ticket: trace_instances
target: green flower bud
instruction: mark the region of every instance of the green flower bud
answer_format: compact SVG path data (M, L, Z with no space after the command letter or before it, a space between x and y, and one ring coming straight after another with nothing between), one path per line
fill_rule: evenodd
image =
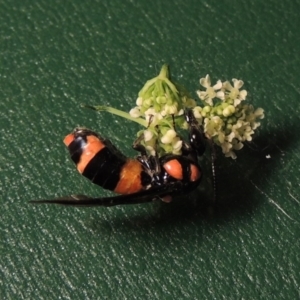
M207 113L211 111L211 107L209 106L205 106L202 110L202 112Z

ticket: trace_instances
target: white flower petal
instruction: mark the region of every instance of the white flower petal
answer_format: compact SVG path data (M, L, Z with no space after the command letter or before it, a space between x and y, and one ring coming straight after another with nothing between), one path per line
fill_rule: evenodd
M151 146L147 146L145 147L148 152L150 152L151 155L155 156L156 153L153 147Z
M193 113L196 119L202 119L202 113L201 115L202 109L202 108L198 106L196 106L195 108L194 106Z
M177 114L179 116L183 115L184 114L184 110L182 109L180 109Z
M138 97L136 101L136 105L138 106L142 106L143 100L143 98L142 97Z
M198 97L202 100L204 100L206 95L206 92L198 90L196 93L197 93Z
M221 144L224 143L225 139L225 134L223 132L219 132L218 137L218 139Z
M237 137L236 136L234 132L233 131L228 135L227 134L226 139L230 142L232 142L233 139Z
M206 98L205 97L204 101L211 106L213 106L213 103L212 98L208 98L210 97Z
M224 155L227 157L231 157L232 159L236 159L237 156L236 155L233 151L230 151Z
M225 93L223 91L219 91L216 93L216 97L222 100L226 99L225 98Z
M261 124L259 123L261 122L254 122L252 125L253 130L257 129Z
M140 117L141 114L139 109L140 108L136 107L132 109L131 109L129 113L131 116L131 117L136 118Z
M258 118L263 119L264 117L264 110L261 108L257 108L254 113L254 115Z
M173 143L173 150L176 150L174 151L179 152L180 151L182 147L182 142L183 144L182 140L178 139L180 140L178 140L174 143L173 141L172 145Z
M155 109L152 107L148 109L147 109L144 114L147 116L152 116L156 115Z
M239 99L235 99L234 101L234 105L235 107L239 105L241 102L241 100Z
M247 95L247 91L246 90L242 90L241 92L240 90L239 97L240 99L245 100Z
M233 88L229 81L225 81L224 83L223 81L223 88L229 91L231 91Z
M238 150L242 149L244 145L242 144L244 143L238 142L233 144L233 148L234 150Z
M144 138L145 142L147 142L151 140L153 136L153 135L152 131L148 130L145 130L144 133Z
M207 74L205 78L201 78L200 81L200 83L202 86L207 88L211 86L211 83L210 76Z
M161 141L163 144L167 144L171 143L172 140L166 135L165 135L161 137Z
M232 81L234 84L234 88L239 89L244 85L244 82L241 80L240 80L233 78Z
M175 130L171 129L167 131L167 135L169 135L172 139L175 138L177 134Z
M213 87L214 90L218 90L222 88L222 84L221 80L218 80L217 82Z

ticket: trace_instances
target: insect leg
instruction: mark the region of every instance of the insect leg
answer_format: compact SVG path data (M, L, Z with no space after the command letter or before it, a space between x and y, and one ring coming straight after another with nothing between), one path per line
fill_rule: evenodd
M217 184L218 186L217 177L217 170L216 157L217 159L215 147L213 141L209 140L209 143L211 151L211 168L212 172L213 186L213 203L216 203L217 201L217 195L218 197L217 190Z
M196 151L199 156L202 156L205 151L206 142L206 138L204 134L203 129L199 124L194 115L192 110L187 110L185 114L186 120L189 125L189 141L192 148Z
M144 134L141 134L134 142L132 146L133 149L141 153L142 156L147 156L147 152L145 146L141 144L141 142L144 138ZM150 124L151 124L153 119L153 115L151 115L149 119L148 125L147 128L149 128Z
M145 146L141 144L141 142L144 138L144 134L141 134L134 142L132 146L133 149L141 153L141 156L145 156L145 157L147 156L147 152Z

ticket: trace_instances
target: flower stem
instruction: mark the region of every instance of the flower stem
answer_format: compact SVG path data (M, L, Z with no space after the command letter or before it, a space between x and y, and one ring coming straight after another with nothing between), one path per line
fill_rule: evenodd
M167 78L167 79L169 78L169 74L168 65L166 64L165 63L162 67L160 72L158 76L157 77L164 80Z
M132 121L133 121L145 127L149 126L148 125L147 121L145 119L139 118L133 118L129 113L116 109L112 107L104 106L96 106L86 105L82 105L83 107L98 111L105 111L119 116L129 120Z

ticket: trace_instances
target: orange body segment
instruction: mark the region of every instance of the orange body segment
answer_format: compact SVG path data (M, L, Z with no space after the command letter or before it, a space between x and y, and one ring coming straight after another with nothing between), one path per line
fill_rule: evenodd
M70 134L69 134L65 137L63 141L66 146L68 147L71 143L72 141L73 143L74 138L74 134L72 133Z
M139 161L131 159L129 159L123 167L121 172L119 181L115 189L114 188L114 192L121 194L129 194L136 193L144 189L141 182L141 174L143 170L141 163Z
M88 135L90 136L87 136L87 142L86 146L82 149L82 152L79 163L77 165L77 170L82 174L88 164L95 155L104 148L106 147L104 143L97 137L92 135ZM67 135L66 139L68 137Z
M166 170L169 175L176 179L181 180L183 179L183 176L182 167L180 163L177 159L173 159L168 161L163 165L163 166L165 170Z
M198 167L192 164L190 166L191 171L190 178L190 179L192 182L196 181L200 178L201 174Z

